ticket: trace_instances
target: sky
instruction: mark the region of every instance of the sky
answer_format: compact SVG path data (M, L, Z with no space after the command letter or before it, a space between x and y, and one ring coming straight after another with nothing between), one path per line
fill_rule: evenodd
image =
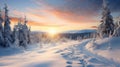
M3 9L4 5L4 3L7 3L9 11L9 16L11 19L11 26L13 26L17 23L19 18L24 18L24 16L26 16L28 20L28 24L31 28L32 31L49 31L50 29L54 29L58 31L59 32L71 30L91 29L96 29L99 24L100 24L102 9L102 0L0 0L0 8ZM120 16L120 0L108 0L109 2L109 7L114 18Z

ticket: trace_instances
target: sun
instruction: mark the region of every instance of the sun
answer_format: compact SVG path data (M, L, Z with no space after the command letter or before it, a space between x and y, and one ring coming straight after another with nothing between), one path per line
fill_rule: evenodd
M48 31L48 32L50 36L56 36L54 35L58 34L58 30L55 28L50 28Z

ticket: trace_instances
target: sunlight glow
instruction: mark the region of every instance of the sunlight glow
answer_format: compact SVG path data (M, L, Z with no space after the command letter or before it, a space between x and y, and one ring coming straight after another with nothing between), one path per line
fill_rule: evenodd
M49 35L51 36L55 36L57 33L58 35L58 33L57 29L53 28L50 28L48 31Z

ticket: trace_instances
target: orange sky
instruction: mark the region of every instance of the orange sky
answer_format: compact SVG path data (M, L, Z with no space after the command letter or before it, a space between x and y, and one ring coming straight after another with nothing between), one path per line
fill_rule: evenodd
M68 11L64 9L56 8L55 7L55 6L50 5L45 2L41 0L40 1L34 0L36 1L31 1L38 7L33 8L35 7L25 7L24 9L20 8L22 5L19 5L19 8L21 9L17 9L18 7L15 9L15 7L8 4L9 10L9 15L11 19L11 23L12 21L11 25L12 27L16 24L18 23L18 19L20 18L24 18L24 16L26 16L28 20L28 26L31 27L32 32L33 31L43 31L48 32L49 30L54 28L54 29L58 31L56 32L61 32L70 30L74 30L89 29L96 29L96 28L99 24L98 16L99 14L92 12L94 11L89 11L85 13L84 14L84 10L83 13L79 13L79 12L83 12L79 10L78 12L77 10L78 13L71 11ZM12 1L10 1L12 4L13 5Z
M79 30L83 29L96 28L94 27L98 25L98 24L96 19L89 19L88 17L84 16L79 16L75 15L70 12L68 13L69 12L64 12L64 11L49 9L51 10L45 9L47 10L32 9L28 8L30 9L26 9L30 12L21 12L16 10L12 11L12 14L14 14L10 16L12 16L11 18L12 26L18 22L18 18L21 18L22 17L23 19L24 15L25 14L28 20L28 25L31 26L32 31L49 31L50 28L55 28L59 32L71 30ZM21 16L19 15L23 15L23 17L22 16L20 17L17 16ZM74 17L72 16L76 17L76 19L71 17ZM39 13L41 14L38 14Z

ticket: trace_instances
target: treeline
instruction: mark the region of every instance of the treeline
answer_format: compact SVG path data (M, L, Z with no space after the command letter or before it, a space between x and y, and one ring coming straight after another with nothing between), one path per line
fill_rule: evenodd
M29 21L27 21L25 16L24 21L25 22L20 21L20 18L18 24L14 25L13 32L11 29L11 25L10 27L11 22L9 17L8 14L8 8L6 4L5 3L4 12L4 17L2 17L2 13L0 9L0 46L3 47L19 46L21 46L26 47L28 43L29 45L31 40L30 39L30 28L28 28L27 23Z

